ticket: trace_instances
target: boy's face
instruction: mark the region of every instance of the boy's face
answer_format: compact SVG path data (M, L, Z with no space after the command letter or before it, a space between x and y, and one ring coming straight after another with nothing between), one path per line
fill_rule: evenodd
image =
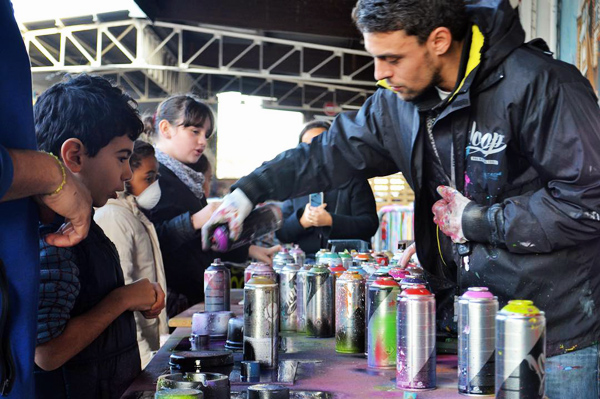
M92 196L94 207L100 207L105 205L109 198L116 198L116 191L124 191L124 182L132 178L132 172L129 165L129 159L132 153L133 146L133 142L126 134L112 139L107 146L103 147L94 157L83 155L81 171L77 175L90 191Z

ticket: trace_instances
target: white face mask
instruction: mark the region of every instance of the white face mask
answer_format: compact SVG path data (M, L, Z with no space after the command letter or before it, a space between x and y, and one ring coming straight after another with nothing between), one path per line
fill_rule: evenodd
M146 188L136 199L138 206L143 209L150 210L155 207L158 203L161 197L161 191L158 179L156 181Z

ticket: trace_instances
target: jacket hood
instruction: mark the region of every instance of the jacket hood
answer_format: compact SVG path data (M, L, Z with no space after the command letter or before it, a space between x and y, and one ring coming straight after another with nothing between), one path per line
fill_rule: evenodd
M473 23L478 26L484 37L483 47L481 49L481 63L478 73L479 77L478 80L484 79L492 69L496 68L510 53L523 44L525 37L525 33L521 25L519 18L518 11L511 6L509 0L476 0L467 4L467 11Z

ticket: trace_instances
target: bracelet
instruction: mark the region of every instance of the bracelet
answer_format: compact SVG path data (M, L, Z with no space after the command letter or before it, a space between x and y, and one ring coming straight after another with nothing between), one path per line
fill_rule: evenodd
M56 160L61 170L62 176L62 181L58 188L52 192L48 194L45 195L49 195L47 196L58 194L64 187L66 183L66 173L65 168L63 164L57 156L49 152L41 151L52 157Z

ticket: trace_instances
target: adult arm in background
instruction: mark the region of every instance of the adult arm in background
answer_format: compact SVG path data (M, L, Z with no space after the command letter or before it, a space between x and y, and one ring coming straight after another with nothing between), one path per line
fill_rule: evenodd
M302 223L302 217L306 210L306 206L296 210L292 198L284 202L281 207L282 212L283 224L281 228L276 231L276 236L279 241L283 243L296 243L303 237L312 234L314 228L310 226L304 226Z
M548 86L531 88L538 94L534 101L527 101L518 111L523 113L519 119L523 121L519 128L521 150L546 184L542 189L506 199L500 203L488 207L471 202L465 207L461 220L464 234L468 240L488 243L505 248L513 253L545 253L580 244L600 236L600 110L591 87L576 71L570 75L578 74L578 79Z
M399 170L384 143L384 135L389 134L410 135L410 133L397 131L402 127L393 126L385 114L388 110L393 113L394 106L387 107L381 89L372 95L358 112L342 113L336 118L328 131L313 139L310 145L300 144L295 148L282 153L272 160L265 163L248 175L242 178L232 186L232 193L225 197L222 205L202 229L203 246L207 248L211 245L210 238L215 226L228 222L231 236L239 234L243 221L254 205L267 200L283 200L316 192L329 191L340 186L353 178L362 179L395 173ZM412 129L412 125L405 128Z
M8 201L33 196L46 207L65 218L67 222L56 233L52 233L46 236L46 240L49 244L57 246L71 246L77 244L87 236L90 224L92 205L92 199L88 189L64 166L65 182L63 187L57 194L47 195L57 189L63 183L63 173L56 159L47 154L31 150L6 149L0 145L0 202Z

